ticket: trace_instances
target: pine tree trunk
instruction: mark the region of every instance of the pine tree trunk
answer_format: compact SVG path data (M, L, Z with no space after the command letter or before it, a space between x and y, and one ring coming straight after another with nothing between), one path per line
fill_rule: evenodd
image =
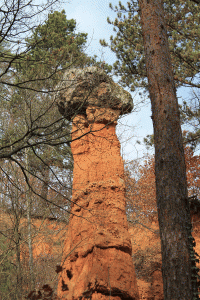
M191 272L191 263L188 236L191 230L186 228L191 225L188 196L187 191L186 170L184 158L184 153L178 105L169 50L168 41L164 19L164 14L163 5L161 0L139 0L142 30L145 51L147 72L151 102L155 144L155 163L156 185L156 192L161 241L162 257L162 269L164 289L164 300L191 300L193 295L192 289Z

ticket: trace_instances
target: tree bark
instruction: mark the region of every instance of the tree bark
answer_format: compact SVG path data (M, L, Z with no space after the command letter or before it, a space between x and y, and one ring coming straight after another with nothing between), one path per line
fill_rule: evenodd
M200 0L190 0L198 4L200 4Z
M33 290L35 286L34 281L33 262L33 258L32 243L32 234L31 217L31 193L32 192L28 191L27 200L27 214L28 232L28 240L29 258L29 269L30 287L30 291L32 291Z
M32 203L31 195L31 191L28 185L27 186L26 200L27 208L27 228L28 230L27 235L29 254L29 278L30 282L29 283L29 288L31 292L34 289L35 285L34 281L33 262L33 258L32 239L32 234L31 215L31 201ZM26 156L26 166L27 170L29 170L28 151L28 149L25 150Z
M147 73L151 102L154 131L155 145L155 164L157 205L160 230L162 257L162 269L164 289L164 300L192 300L194 287L191 278L192 278L189 242L188 238L191 233L191 228L189 203L187 191L186 171L178 105L175 86L173 78L173 71L171 63L166 28L164 20L164 12L162 0L139 0L142 30L146 60Z
M41 192L42 200L41 198L42 203L41 208L43 216L44 215L47 213L47 209L49 209L49 204L44 200L47 199L48 195L48 188L50 177L50 171L48 166L44 166L42 171L42 175L44 182L43 180Z
M21 299L23 290L22 287L22 271L20 253L20 230L19 232L20 219L19 215L18 204L16 209L15 216L15 221L14 234L14 238L16 249L16 276L17 280L16 289L16 299L19 300Z

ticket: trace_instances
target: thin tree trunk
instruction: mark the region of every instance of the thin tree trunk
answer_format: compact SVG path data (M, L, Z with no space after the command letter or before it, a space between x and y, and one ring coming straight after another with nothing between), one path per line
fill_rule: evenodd
M44 181L43 182L41 192L42 200L41 198L42 208L42 214L45 215L46 215L47 211L48 208L49 210L49 203L44 199L47 199L48 195L48 188L50 176L50 171L48 166L44 166L43 168L42 175Z
M31 192L28 186L27 185L28 190L26 194L27 212L27 217L28 231L28 235L27 240L28 240L29 258L29 272L30 284L30 288L31 292L33 290L35 286L34 281L33 264L33 256L32 245L31 222ZM28 159L28 155L27 151L28 151L26 148L26 166L27 170L29 168Z
M14 236L16 248L16 272L17 277L16 294L16 299L19 300L21 299L22 295L22 270L21 266L20 249L20 237L19 226L20 220L18 212L18 210L16 214L15 213L16 218L15 221Z
M27 214L28 232L28 239L29 257L29 270L30 282L30 286L31 292L34 288L34 280L33 263L33 259L32 242L32 236L31 231L32 233L31 222L31 201L30 192L28 192L27 199Z
M146 64L152 110L152 116L154 129L155 149L156 196L157 197L158 217L160 229L162 256L162 269L164 289L164 300L191 300L193 296L192 280L190 252L188 238L191 233L190 211L187 190L186 171L184 157L184 153L178 105L169 50L168 41L164 19L164 14L163 5L161 0L139 0L142 30L144 42L146 60Z
M16 254L16 275L17 283L15 287L15 299L20 300L21 300L23 292L22 277L21 255L20 243L21 243L20 223L21 214L20 210L19 199L19 195L18 190L12 190L12 183L10 187L11 195L12 206L14 218L14 229L13 231L14 235L14 239ZM18 177L18 173L16 168L14 164L13 167L13 172L12 174L16 181L17 183Z

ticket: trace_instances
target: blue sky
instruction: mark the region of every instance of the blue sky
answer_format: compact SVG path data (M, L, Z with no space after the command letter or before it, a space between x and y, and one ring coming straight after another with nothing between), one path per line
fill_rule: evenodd
M114 53L107 48L102 48L98 40L104 39L108 42L111 35L116 35L113 31L113 26L107 23L107 16L113 21L116 17L118 15L109 8L109 3L112 2L113 7L118 4L118 0L98 0L100 1L90 0L85 1L77 0L66 2L62 7L66 11L67 19L75 19L77 24L77 31L80 32L88 33L88 44L85 52L91 55L97 55L99 59L111 64L115 62L116 58ZM134 159L141 158L146 155L147 151L145 147L136 143L137 140L142 141L145 136L153 133L152 119L150 118L151 114L150 102L146 107L137 108L137 110L119 120L117 128L117 134L121 144L121 152L124 159L129 161ZM141 99L137 93L132 93L133 102L137 104ZM178 96L187 96L187 89L181 89L178 92ZM153 150L148 152L152 154ZM124 1L125 4L128 1Z

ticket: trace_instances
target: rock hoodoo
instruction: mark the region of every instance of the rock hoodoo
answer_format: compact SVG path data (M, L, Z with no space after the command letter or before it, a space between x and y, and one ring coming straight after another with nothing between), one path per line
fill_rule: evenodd
M134 266L132 259L132 250L125 210L125 190L123 161L120 155L120 145L115 132L118 117L131 111L133 107L132 99L129 93L116 84L103 70L95 67L89 67L84 69L72 69L66 73L60 91L57 95L57 102L59 110L67 119L72 121L72 140L71 147L74 159L73 184L73 189L70 219L66 239L58 287L58 296L62 299L75 300L88 298L94 300L100 299L119 300L134 300L139 299Z

